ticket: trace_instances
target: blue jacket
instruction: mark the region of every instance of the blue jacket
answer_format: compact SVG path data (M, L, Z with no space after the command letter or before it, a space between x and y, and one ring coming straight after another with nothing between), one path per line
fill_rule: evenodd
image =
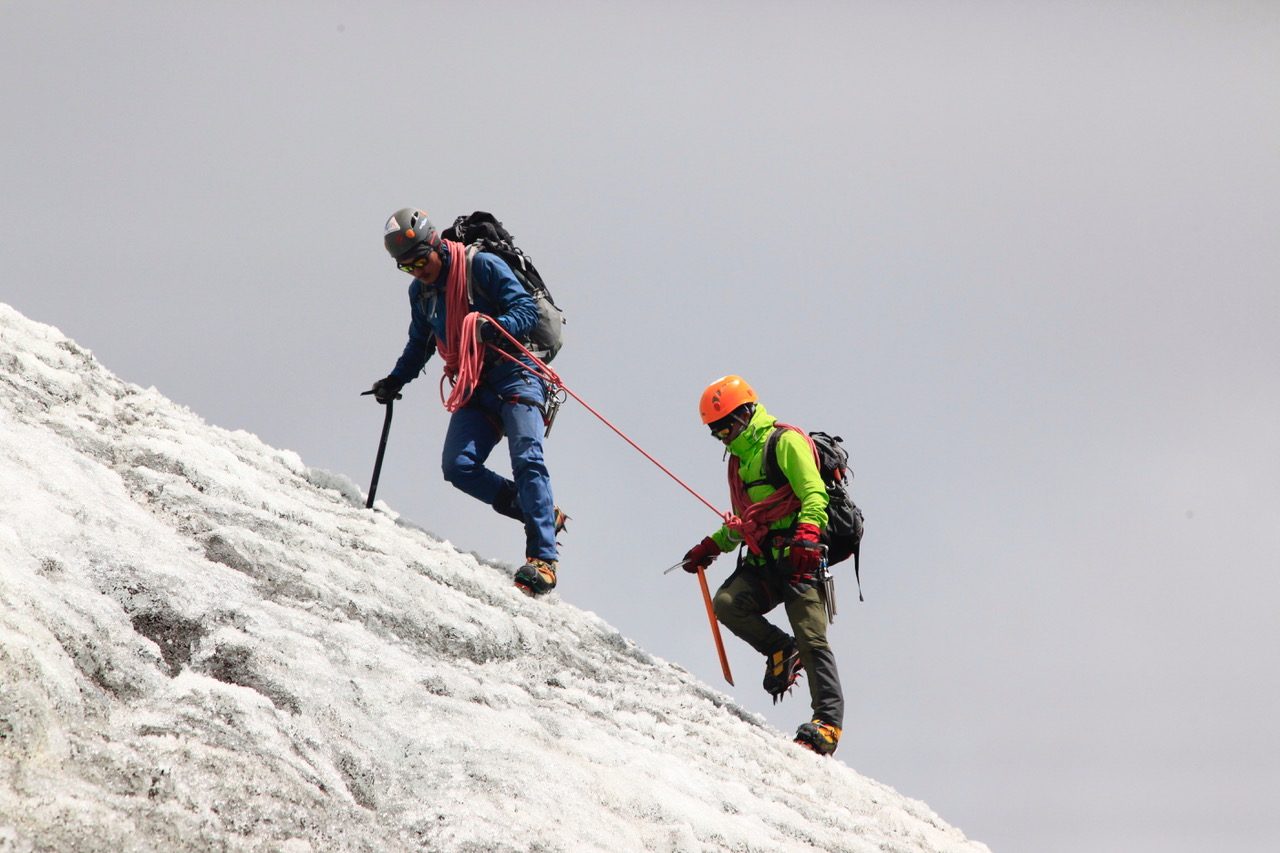
M539 322L539 313L535 303L504 261L493 254L481 252L474 255L471 268L473 300L470 308L492 318L517 340L526 341ZM451 263L450 253L441 250L442 269L435 285L425 286L415 278L408 291L411 308L411 321L408 341L392 373L407 383L416 378L436 350L437 337L446 337L446 309L445 288ZM526 356L520 354L520 361L531 364Z

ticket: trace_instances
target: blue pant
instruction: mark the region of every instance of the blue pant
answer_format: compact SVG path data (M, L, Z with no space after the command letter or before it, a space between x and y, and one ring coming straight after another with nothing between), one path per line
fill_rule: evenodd
M546 401L543 382L515 364L502 363L488 371L467 406L452 414L443 448L442 467L445 479L460 490L493 507L500 513L523 520L526 533L526 556L549 560L558 560L555 538L554 502L543 452L544 419L540 406ZM485 462L505 433L507 437L514 482L485 467Z

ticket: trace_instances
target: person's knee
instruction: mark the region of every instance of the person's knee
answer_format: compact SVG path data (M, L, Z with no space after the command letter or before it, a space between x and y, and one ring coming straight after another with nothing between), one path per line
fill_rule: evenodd
M719 622L725 623L727 619L731 619L734 613L734 600L732 595L725 590L719 590L713 598L713 610Z
M761 615L761 610L755 597L750 589L744 589L737 586L728 586L720 589L713 598L713 608L718 620L725 624L735 624L751 617Z
M483 467L472 458L465 455L447 456L442 461L442 471L444 479L456 487L460 487L476 478Z

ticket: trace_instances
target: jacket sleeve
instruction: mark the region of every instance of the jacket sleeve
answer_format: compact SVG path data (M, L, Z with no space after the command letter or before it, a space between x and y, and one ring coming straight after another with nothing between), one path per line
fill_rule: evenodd
M506 263L491 253L481 252L475 255L472 261L472 275L478 290L476 302L483 298L489 305L476 304L476 308L488 314L513 337L523 341L533 332L539 321L538 307Z
M420 285L416 283L410 287L409 294L411 306L411 322L408 333L408 341L391 374L408 383L417 377L436 349L436 340L434 331L421 305L420 294Z
M797 515L796 523L811 523L823 531L828 523L827 509L829 498L825 485L822 480L813 452L804 436L794 430L786 429L779 435L776 445L776 457L778 465L794 492L801 502L801 507Z
M742 542L740 535L734 532L729 530L727 526L723 526L711 535L712 540L718 545L723 553L737 548Z

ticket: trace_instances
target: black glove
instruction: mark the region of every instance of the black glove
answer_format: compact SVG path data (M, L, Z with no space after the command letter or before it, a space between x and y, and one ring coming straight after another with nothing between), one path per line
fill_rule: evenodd
M478 325L478 337L481 343L490 343L504 337L499 330L499 325L496 321L490 320L483 320Z
M400 391L406 383L395 375L389 375L375 382L371 390L377 402L384 405L394 400L401 398Z

